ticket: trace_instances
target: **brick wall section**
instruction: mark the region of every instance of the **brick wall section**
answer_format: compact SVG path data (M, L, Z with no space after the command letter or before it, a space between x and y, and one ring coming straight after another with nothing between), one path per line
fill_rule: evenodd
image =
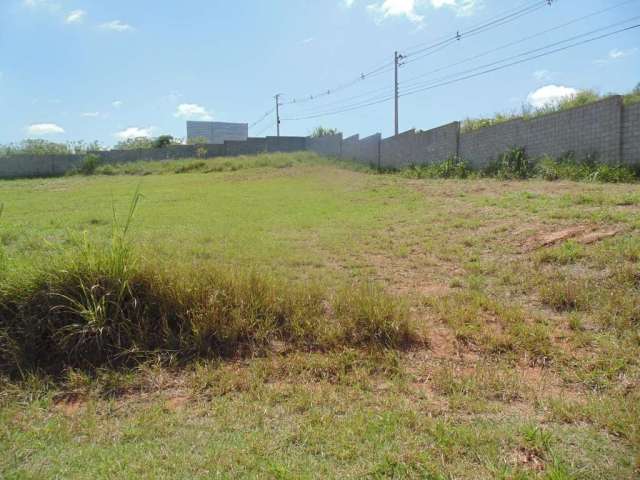
M329 135L315 138L309 137L307 140L307 149L315 152L321 155L336 157L340 157L341 155L342 134L338 134L334 135Z
M621 160L620 155L620 134L622 126L622 97L616 96L587 105L538 117L522 122L518 145L525 146L528 156L534 159L546 155L558 157L570 151L575 153L578 159L594 154L598 160L610 163L617 163Z
M380 164L381 133L377 133L366 138L360 139L359 144L358 153L356 160L361 163L378 167Z
M459 155L468 161L475 167L481 167L513 147L525 147L530 158L535 159L545 155L557 157L571 151L581 158L596 153L599 160L611 163L615 163L621 160L620 155L622 120L622 99L618 95L591 104L526 120L515 120L460 134Z
M342 145L341 158L349 160L356 160L359 156L359 135L354 135L343 140Z
M640 102L634 104L624 106L623 115L622 142L622 151L623 163L631 165L640 165Z
M523 120L512 121L463 133L460 134L459 152L459 156L470 163L475 168L481 168L491 161L495 159L504 152L515 146L521 146L520 139L520 131Z

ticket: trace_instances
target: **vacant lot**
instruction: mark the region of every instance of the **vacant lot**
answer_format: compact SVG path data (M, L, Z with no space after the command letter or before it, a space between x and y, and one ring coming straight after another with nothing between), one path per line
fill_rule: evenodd
M407 308L418 340L405 348L341 347L308 350L277 341L260 354L177 364L150 361L133 370L67 370L62 379L26 372L22 379L5 377L0 385L0 474L5 478L244 478L634 478L640 471L640 186L565 182L474 180L413 180L351 169L312 157L293 155L260 162L245 161L237 172L212 162L174 162L171 168L144 166L114 175L0 182L0 201L4 204L0 235L9 276L21 274L64 253L83 231L92 240L109 244L114 216L124 218L136 187L144 195L135 213L130 236L144 263L187 272L212 268L249 269L290 283L320 285L328 291L363 282L375 282Z

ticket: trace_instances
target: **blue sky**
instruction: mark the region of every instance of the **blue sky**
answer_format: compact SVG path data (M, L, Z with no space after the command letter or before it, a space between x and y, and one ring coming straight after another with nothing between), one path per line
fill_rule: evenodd
M600 10L619 5L623 0L561 0L508 23L467 38L464 31L532 1L477 0L287 0L256 1L189 0L0 0L0 144L36 137L54 141L97 140L108 146L127 136L168 134L185 137L185 119L253 122L272 107L274 93L284 93L283 102L337 87L392 60L393 50L408 53L461 31L462 39L400 68L401 90L420 75ZM537 105L580 89L593 88L603 93L628 91L640 81L640 30L634 30L486 75L401 98L400 129L425 129L466 117L516 109L528 101ZM425 78L427 82L640 15L640 0L635 0L566 27ZM330 116L282 123L282 135L304 135L317 125L340 128L345 134L393 133L393 103L387 102ZM340 91L309 102L282 106L282 118L298 118L355 104L392 93L393 71L384 71ZM275 134L272 115L249 133ZM617 28L640 23L636 19Z

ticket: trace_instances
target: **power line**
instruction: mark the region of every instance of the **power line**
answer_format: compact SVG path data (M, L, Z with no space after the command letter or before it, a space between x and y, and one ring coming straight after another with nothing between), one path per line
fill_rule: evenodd
M268 124L266 127L255 133L256 136L259 136L268 130L276 126L276 123L272 123L274 124Z
M402 97L416 94L420 92L448 85L497 71L563 51L622 33L640 27L640 23L627 27L578 42L525 58L506 64L468 75L452 79L448 81L429 85L424 87L418 88L401 93L399 97ZM386 102L394 98L393 94L385 97L365 103L353 105L339 110L329 111L320 114L303 117L287 118L288 121L294 121L303 120L338 114ZM524 53L530 53L538 51L545 48L549 48L560 43L556 43ZM600 28L581 36L601 31L605 28L611 28L611 24L609 27ZM630 18L627 22L632 20Z
M455 35L451 36L444 40L414 51L409 51L405 56L409 58L421 53L433 50L439 51L444 48L465 38L471 37L511 22L531 13L535 12L552 4L546 0L537 0L532 4L526 7L513 13L508 14L472 28L465 32L458 31ZM426 53L406 62L409 63L418 60L432 53Z
M536 0L533 2L528 2L526 7L507 11L510 13L505 13L495 17L488 21L471 28L466 33L456 32L455 36L449 37L445 40L411 52L403 57L408 57L439 47L438 51L460 40L469 36L473 36L503 25L552 4L554 0ZM282 105L304 104L336 93L352 86L372 77L394 70L394 62L387 62L371 70L348 82L305 97L297 97L282 103ZM410 63L436 52L432 52L414 58L403 63Z
M590 13L575 19L520 39L483 52L454 63L449 64L413 77L409 78L408 81L416 80L439 72L483 57L509 47L517 45L546 34L566 27L592 17L639 0L626 0L610 7L596 11ZM388 86L375 89L335 101L319 105L309 110L300 112L299 116L308 116L324 112L328 108L331 110L353 107L348 102L360 99L356 105L367 104L380 98L382 93L386 92L390 93L394 90ZM410 87L421 86L424 83L410 83L402 82L401 86ZM438 80L448 79L448 76ZM460 75L461 71L453 75ZM476 68L483 68L485 65ZM386 94L381 96L386 98Z
M550 55L556 53L567 50L574 47L586 44L640 27L640 24L636 24L631 26L578 42L546 52L529 57L500 66L472 74L461 77L445 82L430 85L426 87L411 90L400 95L401 97L415 94L424 91L458 82L503 69L523 63Z
M412 77L405 81L410 81L429 76L447 69L481 58L490 54L525 42L530 40L558 30L587 19L633 2L637 2L639 0L626 0L615 5L604 9L593 12L573 20L561 24L515 41L507 43L497 47L453 63L448 64L413 77Z
M414 88L435 82L440 82L449 79L449 78L467 74L480 69L484 69L502 63L524 56L529 55L544 50L588 36L606 30L610 29L629 22L634 21L640 18L640 15L618 22L584 33L556 42L531 50L526 51L497 61L485 64L466 70L442 77L436 80L429 82L418 82L413 84L405 85L410 88Z
M275 109L274 107L266 112L260 117L255 121L249 125L249 129L253 128L260 123L270 116L270 115L274 113Z

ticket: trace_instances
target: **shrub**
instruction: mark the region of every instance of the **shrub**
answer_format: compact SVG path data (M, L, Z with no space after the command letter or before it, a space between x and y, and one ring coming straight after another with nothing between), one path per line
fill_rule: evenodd
M554 180L563 179L577 181L594 181L611 183L634 182L637 178L637 174L634 170L627 166L598 163L595 156L589 155L582 159L578 160L573 152L569 152L555 159L549 156L545 156L539 160L536 169L536 175L547 180Z
M501 155L496 161L492 162L484 168L483 173L486 176L504 179L525 179L532 176L534 169L532 164L529 160L523 147L514 147Z
M206 148L202 147L198 147L196 150L196 157L202 159L206 157L208 153L208 151Z
M413 178L467 178L473 174L473 170L467 162L456 156L452 156L442 162L427 165L415 166L411 166L403 172L406 177Z
M94 174L97 168L101 164L102 160L97 154L93 154L86 155L78 168L79 172L84 175L90 175Z

